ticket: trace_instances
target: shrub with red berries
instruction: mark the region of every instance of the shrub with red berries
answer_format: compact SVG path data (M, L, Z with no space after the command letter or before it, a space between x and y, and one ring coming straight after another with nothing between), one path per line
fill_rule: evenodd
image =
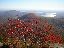
M9 45L10 48L12 47L21 48L26 48L30 47L31 48L32 47L37 48L35 47L39 48L43 48L44 44L45 46L45 43L48 48L48 43L47 45L48 41L50 43L62 43L62 39L60 35L58 35L54 34L53 30L54 32L53 27L53 26L49 24L47 24L49 23L44 21L44 23L40 21L42 20L38 19L30 19L30 23L29 21L26 21L18 19L8 19L8 22L5 24L1 24L0 27L0 32L1 40L3 41L0 41L4 44ZM46 42L47 42L47 43L46 44Z

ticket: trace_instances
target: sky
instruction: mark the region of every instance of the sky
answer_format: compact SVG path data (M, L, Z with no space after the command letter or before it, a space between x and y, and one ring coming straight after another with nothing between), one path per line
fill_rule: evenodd
M64 10L64 0L0 0L0 10Z

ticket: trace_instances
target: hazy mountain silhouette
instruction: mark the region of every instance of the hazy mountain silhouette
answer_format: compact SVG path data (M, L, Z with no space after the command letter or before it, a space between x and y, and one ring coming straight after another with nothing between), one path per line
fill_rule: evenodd
M20 16L22 16L20 11L12 10L8 11L1 11L0 14L0 22L6 22L8 18L16 18Z

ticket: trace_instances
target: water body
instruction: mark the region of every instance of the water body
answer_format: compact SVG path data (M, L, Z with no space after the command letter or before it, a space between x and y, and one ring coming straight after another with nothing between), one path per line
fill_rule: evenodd
M45 15L41 15L41 16L48 17L55 17L56 15L56 13L46 13Z

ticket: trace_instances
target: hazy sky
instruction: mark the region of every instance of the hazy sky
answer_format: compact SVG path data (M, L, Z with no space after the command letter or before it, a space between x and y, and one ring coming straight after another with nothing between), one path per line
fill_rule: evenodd
M0 0L0 10L10 10L11 9L12 10L14 9L17 10L15 9L20 10L64 10L64 0Z

